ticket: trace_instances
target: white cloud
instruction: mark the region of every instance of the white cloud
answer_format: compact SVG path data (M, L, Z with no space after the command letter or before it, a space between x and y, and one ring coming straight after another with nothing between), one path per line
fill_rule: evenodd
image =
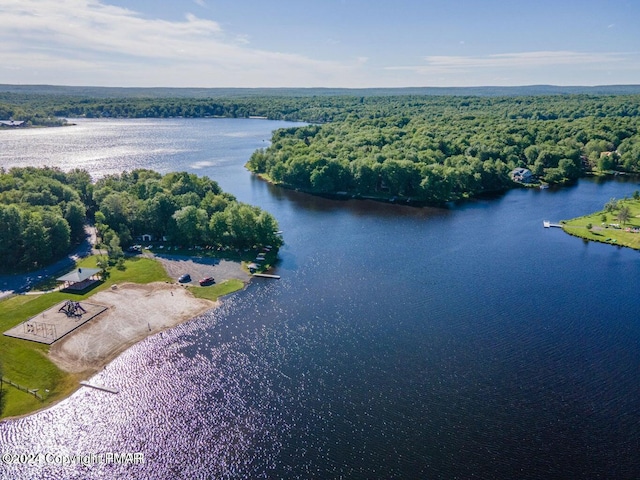
M477 56L424 56L424 64L401 66L389 66L384 69L390 74L414 75L418 79L418 83L436 86L510 85L544 84L569 85L592 85L612 83L612 75L617 79L613 83L636 83L640 75L640 55L636 52L591 53L568 51L539 51L535 52L508 53Z
M239 34L235 36L235 41L240 44L248 45L249 44L251 39L250 35L246 34Z
M628 54L616 53L585 53L566 51L542 51L538 52L532 52L497 54L481 56L430 56L424 57L426 64L414 66L398 66L386 67L390 70L409 70L421 73L458 73L471 71L479 69L526 69L556 66L600 65L623 62Z
M186 13L183 18L172 20L149 18L130 9L106 4L109 0L0 0L0 83L42 83L76 85L205 87L388 87L430 85L434 86L549 83L562 84L637 83L640 76L640 59L637 53L586 53L566 51L549 51L470 56L431 55L412 65L385 64L384 53L372 42L350 59L341 61L319 60L309 55L257 48L247 31L228 31L212 18L202 18L209 9L205 0L196 0L184 4L202 14ZM331 46L340 59L352 47L329 37L324 46ZM292 51L305 47L294 40L288 43Z
M636 74L640 73L637 53L590 53L566 51L540 51L536 52L509 53L478 56L430 56L424 57L425 64L406 66L387 66L386 71L413 73L427 80L429 85L473 85L504 84L518 85L535 83L568 84L579 85L611 82L602 75L609 75L612 69L618 72ZM626 76L622 82L628 81Z
M105 85L136 86L168 85L173 86L318 86L337 85L343 77L358 68L362 61L357 59L350 63L320 61L296 54L261 50L248 47L249 38L241 33L229 34L215 21L200 18L189 12L182 21L148 19L129 9L107 5L98 0L3 0L0 4L0 54L3 60L0 70L0 83L27 83L40 82L74 84L87 83Z

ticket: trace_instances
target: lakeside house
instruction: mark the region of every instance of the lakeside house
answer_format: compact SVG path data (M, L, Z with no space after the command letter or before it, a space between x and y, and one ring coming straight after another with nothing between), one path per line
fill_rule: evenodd
M533 176L532 172L528 169L524 168L517 168L512 170L510 174L513 181L521 183L531 183L533 180Z

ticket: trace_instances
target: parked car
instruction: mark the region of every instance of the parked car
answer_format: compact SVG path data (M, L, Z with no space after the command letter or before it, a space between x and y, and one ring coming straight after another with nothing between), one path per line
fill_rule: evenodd
M179 282L182 283L186 283L191 281L191 278L189 274L182 274L178 279Z
M213 277L206 277L199 280L199 284L202 286L206 286L215 283L215 281Z

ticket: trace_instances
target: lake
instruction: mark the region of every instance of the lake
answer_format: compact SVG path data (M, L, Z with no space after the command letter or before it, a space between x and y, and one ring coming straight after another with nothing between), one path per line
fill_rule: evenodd
M0 478L357 478L617 478L640 478L640 304L635 290L640 283L640 253L628 249L586 242L542 225L543 220L559 221L598 210L612 197L621 198L640 188L636 180L599 181L585 178L575 185L557 190L520 189L446 208L416 208L362 201L333 201L271 186L250 175L243 166L255 149L268 146L271 130L292 124L259 120L202 119L130 120L77 120L77 127L0 131L0 165L51 165L86 168L95 176L143 167L161 171L186 170L213 178L240 200L265 208L279 220L286 244L280 252L279 281L255 279L247 289L225 298L222 307L131 347L96 376L95 381L121 389L118 396L85 388L51 408L26 418L0 423L0 452L66 455L117 452L144 452L143 464L41 465L18 467L0 464Z

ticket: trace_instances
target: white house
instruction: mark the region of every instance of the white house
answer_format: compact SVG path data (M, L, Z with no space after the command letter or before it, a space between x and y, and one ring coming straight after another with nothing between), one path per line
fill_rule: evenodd
M532 172L528 169L524 168L516 168L511 172L511 176L512 180L517 182L524 183L529 183L533 180L533 176Z

